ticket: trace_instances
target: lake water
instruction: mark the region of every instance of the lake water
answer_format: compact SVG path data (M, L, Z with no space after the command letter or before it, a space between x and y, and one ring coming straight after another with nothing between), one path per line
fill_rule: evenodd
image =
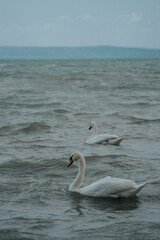
M105 60L0 60L0 240L14 240L21 239L25 240L78 239L137 239L148 239L157 240L160 235L160 182L159 178L160 164L160 60L156 59L109 59ZM83 185L84 186L106 176L131 179L139 183L152 180L152 184L146 185L136 198L125 199L85 197L74 193L70 193L68 189L70 184L74 180L78 169L76 163L67 169L70 155L75 151L81 151L86 159L86 173ZM91 120L97 121L99 133L109 133L127 137L120 146L104 145L85 145L85 140L91 133L88 129Z

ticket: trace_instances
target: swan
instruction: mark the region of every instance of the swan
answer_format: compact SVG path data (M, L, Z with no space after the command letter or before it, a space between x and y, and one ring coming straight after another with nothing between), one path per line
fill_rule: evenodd
M90 131L93 127L94 131L93 135L91 135L91 136L87 138L86 143L89 144L93 144L108 143L114 145L119 145L124 138L125 137L118 137L117 135L105 134L97 134L98 132L97 126L95 121L91 121L89 129Z
M80 187L83 182L85 174L85 167L86 165L84 156L79 152L76 152L71 155L70 160L68 167L75 161L79 161L79 170L77 175L75 179L70 185L69 187L69 191L79 193L83 195L95 197L134 197L147 183L148 182L141 184L137 185L134 181L130 180L116 178L108 177L103 178L85 187L81 188Z

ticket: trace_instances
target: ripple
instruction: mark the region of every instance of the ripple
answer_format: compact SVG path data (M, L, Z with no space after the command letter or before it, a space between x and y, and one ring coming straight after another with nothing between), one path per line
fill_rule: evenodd
M31 123L26 123L20 124L18 125L22 127L19 131L27 133L35 131L42 131L48 129L50 129L50 126L44 122L29 122Z

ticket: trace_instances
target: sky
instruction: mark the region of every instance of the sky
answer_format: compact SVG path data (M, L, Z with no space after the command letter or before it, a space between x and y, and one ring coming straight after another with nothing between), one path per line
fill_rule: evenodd
M160 49L160 0L0 0L0 46L84 46L96 46L103 45L129 47L155 48Z

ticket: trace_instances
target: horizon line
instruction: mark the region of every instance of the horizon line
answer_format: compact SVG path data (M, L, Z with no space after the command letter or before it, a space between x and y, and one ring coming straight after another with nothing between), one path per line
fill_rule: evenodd
M85 48L89 47L87 48L94 47L92 48L97 47L105 47L118 48L122 48L137 49L155 50L160 50L160 48L144 47L137 47L121 46L105 45L92 45L76 46L29 46L25 45L27 46L23 45L25 46L17 45L19 46L13 45L0 45L1 48L11 47L18 48Z

